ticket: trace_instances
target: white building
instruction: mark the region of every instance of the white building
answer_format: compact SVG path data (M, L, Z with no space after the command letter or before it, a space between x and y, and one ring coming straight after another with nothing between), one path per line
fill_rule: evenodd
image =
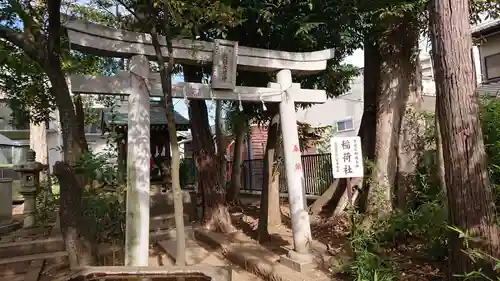
M308 123L315 127L324 126L336 126L338 136L356 136L360 127L363 110L363 77L361 74L352 81L350 91L338 97L328 100L323 104L318 104L306 109L297 111L297 117L299 121ZM495 20L484 23L472 28L473 37L477 45L473 47L472 53L474 61L474 67L478 85L477 92L483 95L496 95L500 94L500 20ZM422 78L422 86L423 96L422 107L426 110L434 110L435 102L435 84L433 76L433 72L432 61L428 52L421 51L420 59ZM358 62L356 66L363 68L362 63L363 59L357 58L352 62ZM361 52L357 54L362 56Z
M317 104L306 109L302 109L297 112L297 119L302 122L305 122L315 127L328 126L336 126L338 136L356 136L360 127L363 110L363 75L360 75L352 81L350 90L346 93L335 98L329 99L323 104ZM422 75L422 88L424 96L423 106L424 108L433 110L434 105L435 87L432 71L432 63L429 54L424 54L420 56L420 60Z

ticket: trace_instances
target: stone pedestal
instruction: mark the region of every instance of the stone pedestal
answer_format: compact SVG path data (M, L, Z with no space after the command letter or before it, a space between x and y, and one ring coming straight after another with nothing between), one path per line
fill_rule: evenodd
M7 233L11 231L19 225L13 222L12 218L12 207L13 209L12 200L12 179L6 178L0 178L0 235Z
M36 211L36 198L39 187L39 179L40 173L46 166L40 163L35 161L36 157L36 152L30 149L27 153L26 158L26 163L19 165L15 166L14 170L20 174L21 184L19 191L24 197L24 217L23 228L30 228L36 226L36 221L35 217Z
M314 269L313 256L309 253L299 253L293 250L287 248L288 252L286 255L281 255L280 258L280 263L292 269L302 273L307 271L310 270Z
M24 228L28 228L35 227L36 225L36 217L35 219L36 211L36 189L34 188L21 188L20 193L23 195L24 199L24 209L23 216L24 214L23 226Z
M12 179L0 178L0 224L5 224L3 223L8 222L10 223L12 219Z

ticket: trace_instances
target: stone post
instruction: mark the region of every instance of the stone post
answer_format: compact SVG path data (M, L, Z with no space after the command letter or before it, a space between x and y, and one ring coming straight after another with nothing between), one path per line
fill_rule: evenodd
M39 190L39 181L40 173L45 167L45 165L35 161L36 157L36 152L30 149L27 153L26 160L26 164L16 165L13 170L20 174L20 181L21 186L19 191L24 198L24 217L23 228L29 228L36 226L35 216L36 210L36 197Z
M284 93L282 95L282 101L279 106L281 123L281 128L283 140L284 160L288 191L288 196L290 209L294 248L288 252L287 256L283 256L281 260L284 264L302 272L303 265L308 264L312 261L312 257L309 252L309 245L311 238L311 233L309 216L307 211L304 207L303 174L303 168L301 162L301 154L299 142L294 101L291 96L286 91L291 88L292 84L291 70L280 70L277 75L277 82Z
M0 178L0 225L10 224L12 220L12 179L6 178Z
M138 55L131 58L131 91L129 96L128 119L127 152L127 174L126 213L125 266L148 266L149 254L150 193L150 97L147 78L149 75L149 62L146 57L142 55Z

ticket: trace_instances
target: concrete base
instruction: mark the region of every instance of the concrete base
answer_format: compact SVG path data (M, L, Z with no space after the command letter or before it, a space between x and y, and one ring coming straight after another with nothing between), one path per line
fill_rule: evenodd
M292 250L288 250L290 251L285 255L281 255L280 258L280 263L287 267L299 272L303 273L314 269L315 267L312 256L309 254L303 254L296 252Z
M209 280L226 281L231 281L232 273L232 268L229 266L219 266L198 265L194 266L111 266L86 267L75 270L71 275L56 279L53 281L78 280L82 280L89 277L96 277L106 279L121 279L125 277L129 280L137 280L138 277L147 279L152 278L156 279L157 278L165 277L169 279L173 277L178 279L185 278L209 278Z
M264 280L287 281L331 281L331 276L325 272L317 269L313 270L305 270L305 272L299 272L288 267L280 263L280 257L249 238L240 237L236 240L219 233L210 232L202 228L198 228L194 230L197 239L214 248L219 249L224 256L231 262L240 266L246 270L261 277Z

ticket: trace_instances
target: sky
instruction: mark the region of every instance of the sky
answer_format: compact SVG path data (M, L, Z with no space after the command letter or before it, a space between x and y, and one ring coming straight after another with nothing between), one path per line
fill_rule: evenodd
M189 119L189 115L188 108L184 100L182 99L174 99L174 110L186 118ZM215 104L212 100L207 100L206 102L207 106L209 121L210 126L215 124ZM184 82L184 78L182 74L177 74L179 75L174 76L174 83Z
M353 52L353 54L345 58L343 62L348 63L360 68L364 67L364 54L362 49L358 49ZM188 108L185 102L181 99L174 99L174 109L180 114L187 118L188 118ZM214 119L215 111L215 105L213 101L207 101L207 106L209 118L209 122L212 126L215 122L215 117ZM421 42L420 47L422 54L428 54L429 50L428 42L427 38L421 38ZM182 74L174 76L174 83L184 82L184 78ZM77 2L83 4L87 3L88 4L91 0L77 0ZM123 7L119 7L122 9L119 9L121 13L128 13Z

